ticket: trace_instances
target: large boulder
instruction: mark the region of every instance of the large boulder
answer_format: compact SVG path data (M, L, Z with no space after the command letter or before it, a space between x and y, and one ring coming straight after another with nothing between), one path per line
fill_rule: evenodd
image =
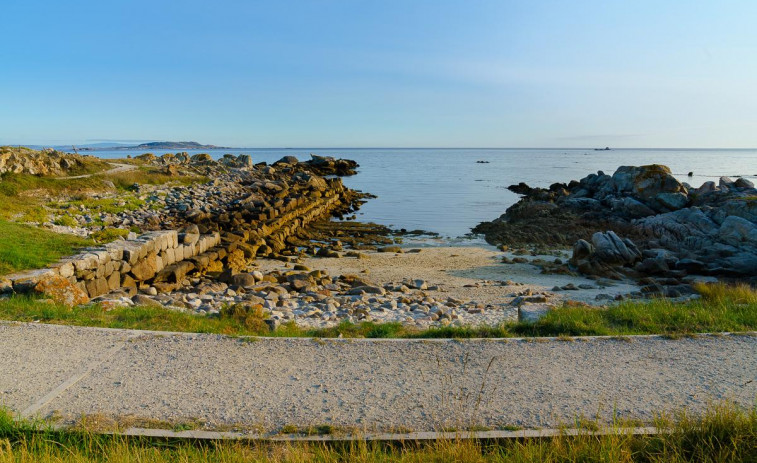
M615 188L618 193L631 195L652 208L659 211L674 209L665 204L677 205L681 204L681 196L669 196L678 193L686 197L687 193L685 186L674 177L668 167L656 164L643 166L622 166L618 168L612 177Z
M605 264L612 265L620 265L633 264L640 260L642 255L640 251L632 241L626 238L621 239L615 232L611 231L595 233L592 237L592 244L594 248L593 258Z
M65 278L58 275L52 275L40 280L34 288L34 291L53 300L58 303L70 307L88 303L90 300L88 294Z

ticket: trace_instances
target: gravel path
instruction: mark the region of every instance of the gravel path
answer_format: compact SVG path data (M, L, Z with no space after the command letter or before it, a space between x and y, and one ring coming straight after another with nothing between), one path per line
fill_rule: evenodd
M577 339L573 342L553 340L534 342L523 341L387 340L239 339L200 334L166 334L44 325L0 323L0 401L15 410L41 416L60 415L68 419L98 413L176 421L201 418L209 429L237 423L276 431L285 425L329 425L370 430L404 429L425 430L482 425L494 428L507 426L544 427L573 422L577 415L610 419L614 408L621 417L648 419L656 412L683 407L696 411L715 401L729 399L750 407L757 396L757 336L704 337L667 340L654 337L636 337L631 341L594 338Z

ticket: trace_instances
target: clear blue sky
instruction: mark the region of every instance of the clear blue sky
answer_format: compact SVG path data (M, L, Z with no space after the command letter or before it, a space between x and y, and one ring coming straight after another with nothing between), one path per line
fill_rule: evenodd
M322 1L3 0L0 51L0 143L54 144L95 142L102 140L189 140L228 146L267 147L366 147L370 146L505 147L757 147L757 1L592 1L362 0Z

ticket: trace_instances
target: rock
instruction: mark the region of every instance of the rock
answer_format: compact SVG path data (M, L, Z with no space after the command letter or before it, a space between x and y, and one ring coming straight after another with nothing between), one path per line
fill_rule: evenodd
M648 165L639 167L631 166L625 166L619 167L613 175L612 179L616 187L617 191L630 193L642 202L654 208L658 195L665 193L686 193L684 186L674 177L668 167L660 165Z
M701 272L705 269L706 265L702 262L694 259L685 258L678 260L675 264L675 268L678 270L682 270L688 273L697 273Z
M51 275L40 280L34 287L34 291L47 297L60 304L70 307L88 303L90 300L89 296L79 287L71 283L69 280L58 275Z
M592 235L592 243L594 247L594 252L591 256L605 264L616 265L633 264L641 258L641 253L634 243L627 239L622 239L612 231L608 231L604 233L598 232Z
M757 227L751 222L743 218L736 216L728 216L723 222L719 230L717 235L720 241L735 246L746 245L753 246L757 245Z
M186 245L193 245L199 241L200 235L199 226L192 224L182 229L179 234L179 242Z
M155 253L150 253L143 259L132 265L131 273L137 281L146 281L156 275L158 267L157 261L157 257Z
M544 305L539 305L536 304L532 305L522 305L518 307L518 322L533 323L544 317L552 309L548 306Z
M742 178L738 178L734 183L734 187L741 189L750 189L754 188L754 183L749 180Z
M402 253L402 248L399 246L393 245L389 245L391 246L386 246L380 247L376 250L379 252L384 253Z
M317 257L332 258L340 258L341 254L338 252L331 249L327 247L322 247L317 251L316 255Z
M132 301L135 305L139 306L150 307L163 307L161 303L150 297L138 294L132 297Z
M581 261L590 257L594 252L594 248L592 244L584 240L578 240L573 247L573 252L571 260L575 262Z
M162 170L162 173L165 175L172 176L176 176L180 175L179 171L177 166L173 164L168 164L170 165L166 165Z
M247 273L239 273L241 274L236 274L230 277L229 283L236 286L245 287L251 287L255 286L257 280L253 274Z
M382 287L376 286L358 286L354 287L347 292L348 295L352 295L371 294L385 295L386 291Z
M280 321L278 319L274 319L268 318L270 319L265 319L264 321L268 327L271 332L275 331L280 325Z
M724 176L723 176L719 178L719 183L718 185L720 189L730 189L734 187L734 181L728 177Z
M703 183L701 187L697 189L696 193L700 195L702 195L714 192L719 190L719 189L715 183L716 182L710 181L706 181L708 182Z
M663 257L657 257L653 258L647 258L640 262L634 267L636 271L644 274L655 275L667 274L670 270L670 269L666 261Z
M299 161L297 157L290 155L283 157L274 163L274 165L277 164L286 164L295 165L299 163Z
M655 198L657 202L666 208L672 210L677 210L685 207L688 203L688 196L683 193L678 192L676 193L662 193L658 194Z
M417 280L412 280L412 288L419 290L427 290L428 286L425 280L419 279L415 279Z
M619 212L630 218L638 218L650 216L655 214L655 211L641 202L631 197L625 197L615 200L612 204L612 210Z

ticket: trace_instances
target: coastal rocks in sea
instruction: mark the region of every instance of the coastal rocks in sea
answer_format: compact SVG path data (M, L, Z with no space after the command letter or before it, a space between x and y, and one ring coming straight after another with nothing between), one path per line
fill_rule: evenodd
M320 176L334 175L339 176L349 176L357 174L356 168L360 166L355 161L343 159L336 159L332 157L321 156L313 154L311 154L311 159L302 163L303 166L308 170Z
M688 200L686 187L674 177L668 167L660 165L649 165L645 166L620 166L612 176L611 180L600 187L599 191L603 191L614 186L616 192L632 196L658 212L679 209L685 206Z
M678 276L692 273L753 279L757 272L757 191L750 180L721 178L718 183L706 182L697 189L677 180L667 167L659 165L619 167L612 176L600 172L566 184L554 184L547 189L530 187L524 184L513 185L509 189L525 196L501 217L493 221L480 224L473 231L484 234L488 242L495 245L574 245L574 255L571 264L584 274L618 276L622 273L630 276L673 274ZM639 253L654 250L667 252L665 258Z

